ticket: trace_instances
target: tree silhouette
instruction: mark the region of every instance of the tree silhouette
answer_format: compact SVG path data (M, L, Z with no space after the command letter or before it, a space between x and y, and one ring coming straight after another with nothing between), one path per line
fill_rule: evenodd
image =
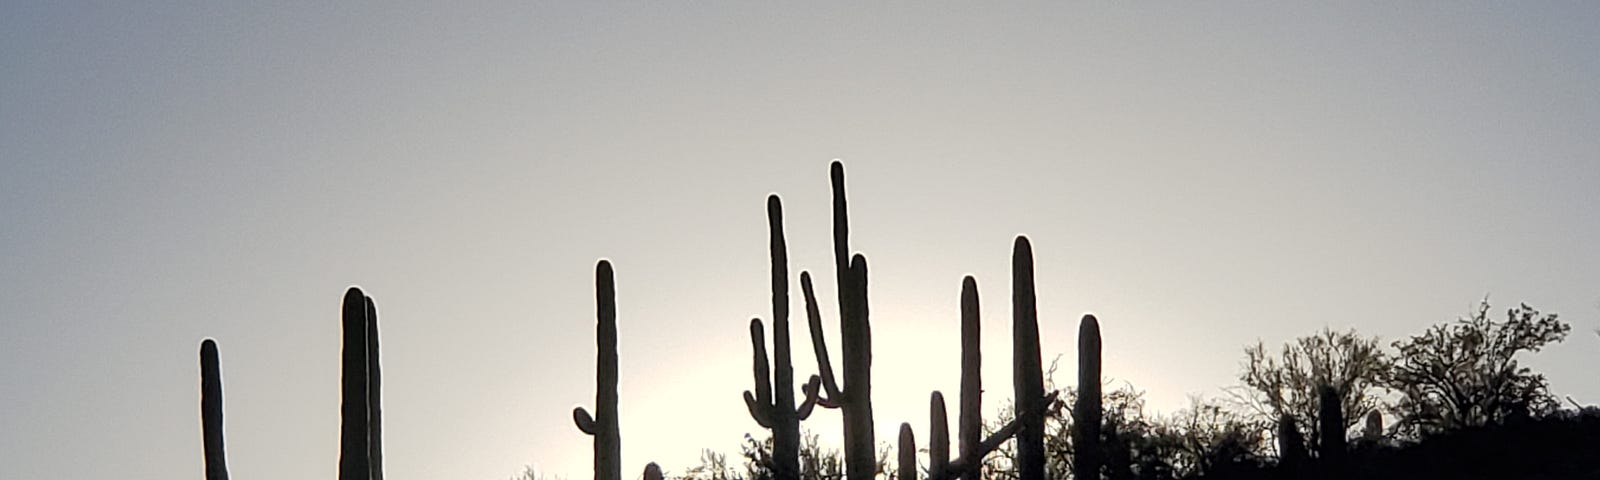
M1556 314L1544 315L1524 303L1508 311L1504 323L1489 318L1490 305L1485 298L1471 316L1447 324L1435 325L1422 334L1393 344L1399 353L1387 382L1403 395L1395 407L1400 416L1397 428L1411 435L1424 436L1446 431L1503 422L1511 419L1547 413L1557 406L1543 375L1520 365L1515 357L1522 352L1537 352L1546 345L1564 340L1571 326L1557 320Z

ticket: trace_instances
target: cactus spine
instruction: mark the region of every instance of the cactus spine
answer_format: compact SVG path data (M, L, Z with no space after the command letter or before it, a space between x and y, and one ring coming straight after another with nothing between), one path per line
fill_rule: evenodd
M1019 480L1043 480L1046 474L1043 437L1044 431L1043 416L1035 413L1043 409L1035 404L1044 398L1043 379L1034 286L1033 257L1030 243L1025 236L1018 236L1015 241L1013 255L1013 374L1015 415L1021 426L1016 435L1016 466Z
M1073 410L1074 426L1072 431L1075 449L1074 468L1075 479L1098 479L1103 451L1101 443L1102 407L1101 388L1101 341L1098 320L1092 315L1086 315L1081 320L1079 334L1079 357L1078 396Z
M829 364L809 275L802 271L802 287L806 297L811 336L819 365L821 385L826 391L826 397L818 399L818 404L827 408L841 408L844 417L845 455L848 480L871 480L876 474L875 446L871 400L871 333L868 311L867 284L868 271L865 257L859 254L849 256L847 205L842 164L836 161L830 167L833 201L835 267L839 294L844 383L842 389L835 381Z
M981 360L979 298L975 278L968 276L963 279L961 298L961 367L958 427L959 456L963 458L970 458L976 451L979 444L982 426L981 407ZM975 468L961 475L963 480L979 480L979 469Z
M784 238L781 201L777 195L770 195L767 204L769 221L773 320L773 352L772 377L770 383L764 335L760 319L752 319L750 325L754 359L753 371L756 387L754 394L749 391L744 392L744 399L752 417L759 425L773 431L773 466L776 480L796 480L800 478L799 455L799 422L808 417L815 405L819 378L814 375L805 387L806 398L796 410L793 388L793 372L790 349L786 243Z
M583 407L576 407L573 411L574 422L580 430L594 437L594 470L595 480L621 480L620 453L620 432L617 415L618 391L618 368L615 288L612 265L607 261L601 259L596 266L597 334L597 375L596 412L591 416Z
M368 299L359 288L351 287L343 298L342 313L343 341L342 368L342 403L341 450L339 464L339 480L372 480L371 455L369 360L369 318Z
M204 339L201 344L200 354L201 376L201 405L203 444L206 480L228 480L228 475L224 445L222 384L218 351L215 342L211 339Z

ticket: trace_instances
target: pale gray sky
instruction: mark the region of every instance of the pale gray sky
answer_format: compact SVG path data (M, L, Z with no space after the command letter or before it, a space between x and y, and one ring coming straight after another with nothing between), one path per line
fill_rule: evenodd
M1037 253L1043 350L1071 371L1078 314L1099 313L1105 336L1105 374L1145 389L1153 406L1164 411L1233 383L1244 344L1275 343L1328 326L1396 339L1465 313L1485 293L1501 308L1523 301L1574 323L1571 339L1528 360L1562 395L1597 403L1600 311L1600 70L1600 8L1595 4L1130 4L785 6L738 4L480 4L184 2L21 2L0 5L0 470L0 479L200 477L197 344L214 336L222 349L230 465L237 478L332 478L338 439L338 303L346 285L363 285L382 311L387 474L393 479L501 479L527 464L577 480L589 477L590 439L571 425L570 408L593 403L593 262L613 259L619 282L624 470L634 475L649 459L681 471L704 446L734 452L744 432L759 432L739 397L751 385L747 319L767 315L764 195L778 191L786 201L793 273L808 268L830 279L827 161L841 157L849 170L854 247L871 258L879 438L907 419L925 430L927 391L957 389L959 279L974 273L984 297L987 406L997 406L1009 393L1009 246L1015 233L1030 234ZM835 438L840 417L828 410L805 424ZM796 348L797 374L816 371L808 348Z

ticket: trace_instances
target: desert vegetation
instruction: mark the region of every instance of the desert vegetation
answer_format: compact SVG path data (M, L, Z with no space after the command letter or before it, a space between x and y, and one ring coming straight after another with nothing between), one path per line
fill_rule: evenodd
M1077 370L1074 385L1059 388L1040 348L1031 241L1017 236L1012 248L1012 401L983 417L978 279L962 278L959 350L961 370L953 451L944 393L930 391L928 424L902 423L893 444L881 443L873 427L872 380L873 346L867 256L851 251L843 164L831 164L834 268L839 336L839 376L823 334L826 325L810 271L798 273L816 371L797 384L790 332L790 276L781 197L767 198L772 318L750 320L753 389L742 393L750 417L768 433L747 435L734 463L723 453L706 450L699 466L621 465L622 429L617 419L618 326L613 266L603 259L595 267L597 372L595 405L571 412L577 429L593 437L594 480L622 480L628 470L645 479L722 480L974 480L1258 478L1600 478L1600 408L1560 403L1542 376L1519 363L1519 357L1565 339L1571 326L1526 304L1505 310L1503 320L1485 299L1467 316L1386 345L1358 332L1323 329L1273 349L1261 343L1245 347L1238 381L1223 398L1193 398L1187 408L1159 416L1146 410L1142 392L1128 384L1109 389L1101 368L1102 352L1100 319L1088 314L1078 320ZM383 480L378 324L375 303L359 289L351 288L344 296L340 480ZM226 480L221 372L218 343L206 338L200 348L203 459L206 480ZM843 419L843 452L825 449L803 424L816 408L840 409ZM543 478L530 468L521 478Z

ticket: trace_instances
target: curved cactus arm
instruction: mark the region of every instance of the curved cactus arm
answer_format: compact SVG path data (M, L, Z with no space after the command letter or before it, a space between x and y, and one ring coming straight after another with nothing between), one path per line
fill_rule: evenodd
M817 405L827 408L839 408L841 393L836 381L823 334L820 311L816 300L813 286L809 272L802 271L800 278L807 311L807 318L815 356L817 361L822 390L816 401Z
M802 388L805 396L801 404L797 409L796 415L798 420L806 420L810 415L819 401L819 390L821 386L820 376L812 375L809 380Z
M772 411L771 405L767 403L763 403L752 395L748 390L743 395L744 400L751 416L763 429L770 429L774 428L774 420L771 415Z
M768 356L765 344L765 339L763 325L759 318L753 318L750 323L750 332L753 350L753 371L756 388L754 396L754 400L761 405L772 405L772 389L768 364Z
M576 426L584 433L590 435L597 435L599 431L599 426L592 416L582 407L575 407L573 410L573 418Z

